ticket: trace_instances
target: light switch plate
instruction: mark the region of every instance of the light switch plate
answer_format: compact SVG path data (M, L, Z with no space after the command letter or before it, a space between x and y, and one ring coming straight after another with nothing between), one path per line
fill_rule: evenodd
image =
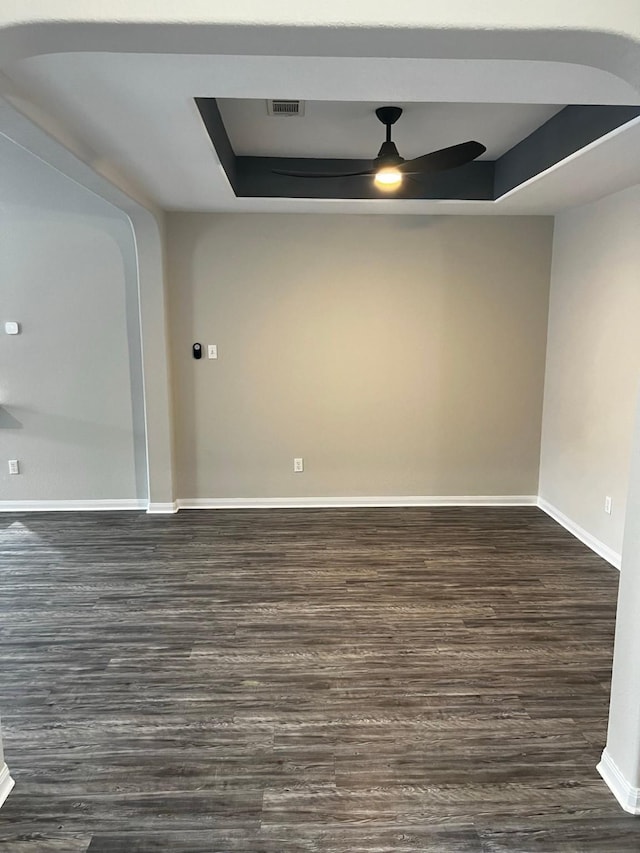
M15 335L19 334L20 328L18 323L14 321L6 321L5 324L5 333L9 335Z
M213 344L209 344L207 349L208 353L208 358L211 359L218 359L217 345Z

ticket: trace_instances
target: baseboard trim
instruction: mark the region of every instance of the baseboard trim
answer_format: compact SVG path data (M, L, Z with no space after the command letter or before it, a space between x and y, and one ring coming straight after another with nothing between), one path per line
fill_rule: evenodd
M621 554L615 551L593 536L544 499L538 497L537 506L593 551L620 571L621 563Z
M622 773L605 748L602 754L601 760L596 769L599 773L623 809L627 812L634 815L640 815L640 789L629 784Z
M407 507L468 506L536 506L537 496L510 496L359 496L337 497L291 497L269 498L204 498L179 499L177 503L178 509L256 509L275 508L279 509L300 508L328 508Z
M179 508L178 502L174 501L175 502L150 502L147 507L147 514L172 514L177 512Z
M147 500L113 499L103 500L39 500L17 501L0 501L0 512L47 512L56 511L73 512L96 511L119 511L144 510L147 506Z
M15 784L13 779L10 774L9 769L5 762L0 769L0 807L4 803Z

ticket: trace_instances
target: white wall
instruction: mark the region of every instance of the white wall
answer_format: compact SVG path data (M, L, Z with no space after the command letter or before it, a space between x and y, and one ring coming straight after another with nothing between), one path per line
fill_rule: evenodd
M2 740L2 734L0 729L0 807L3 803L13 787L14 782L10 775L9 769L5 763Z
M7 139L0 136L0 405L0 499L6 506L23 501L118 500L144 498L146 489L143 406L135 249L130 225L126 216ZM16 319L21 325L20 336L4 335L4 322ZM20 459L21 475L10 476L7 470L7 459Z
M640 368L640 187L635 187L582 207L562 213L555 218L540 474L540 496L614 552L621 552L634 414ZM613 513L608 516L603 509L606 495L613 498Z
M638 618L640 611L640 399L634 424L634 438L631 457L627 520L625 527L622 565L619 589L607 744L598 768L623 807L632 813L640 814L640 622Z
M537 488L552 219L541 217L424 217L171 214L167 226L178 497L184 499L332 496L536 495ZM219 344L219 361L192 360L192 342ZM295 456L305 457L305 474L291 472Z

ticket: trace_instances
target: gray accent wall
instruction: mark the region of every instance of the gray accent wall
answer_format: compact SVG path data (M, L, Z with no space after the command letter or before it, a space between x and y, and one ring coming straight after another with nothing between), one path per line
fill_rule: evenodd
M0 309L0 502L145 499L147 490L146 453L138 303L136 250L128 217L6 138L0 136ZM22 331L17 337L4 334L4 322L18 320ZM19 459L21 475L8 475L7 459Z
M622 549L634 416L640 370L640 335L637 328L640 315L640 187L635 187L590 204L557 215L554 235L539 495L584 530L618 554ZM612 496L612 515L604 513L605 496Z
M550 263L553 219L546 217L416 217L248 214L171 214L166 218L176 447L177 497L184 499L336 496L533 495L537 492ZM218 344L219 360L193 360L190 349L194 342ZM305 473L293 474L293 457L304 457Z

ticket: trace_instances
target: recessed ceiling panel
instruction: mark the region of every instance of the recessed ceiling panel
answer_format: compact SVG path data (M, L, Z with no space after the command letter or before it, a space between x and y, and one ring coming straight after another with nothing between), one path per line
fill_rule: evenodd
M385 133L375 115L375 108L384 105L377 102L348 102L306 101L304 116L269 116L265 99L218 99L218 105L232 146L237 155L271 157L372 158L376 154ZM403 108L402 120L394 127L394 140L402 154L407 159L470 139L478 140L488 148L482 159L495 160L562 109L562 105L451 103L396 103Z
M374 109L377 122L385 127L386 138L375 160L359 158L238 154L233 148L217 99L197 98L196 102L205 127L236 196L252 197L340 199L384 199L389 191L377 178L386 171L394 172L393 194L406 200L427 199L478 201L494 201L607 135L640 118L640 107L612 105L569 105L558 111L495 159L477 160L484 150L484 141L459 138L444 146L404 158L392 141L393 131L401 122L403 111L398 105ZM297 125L301 116L281 118L275 119Z

